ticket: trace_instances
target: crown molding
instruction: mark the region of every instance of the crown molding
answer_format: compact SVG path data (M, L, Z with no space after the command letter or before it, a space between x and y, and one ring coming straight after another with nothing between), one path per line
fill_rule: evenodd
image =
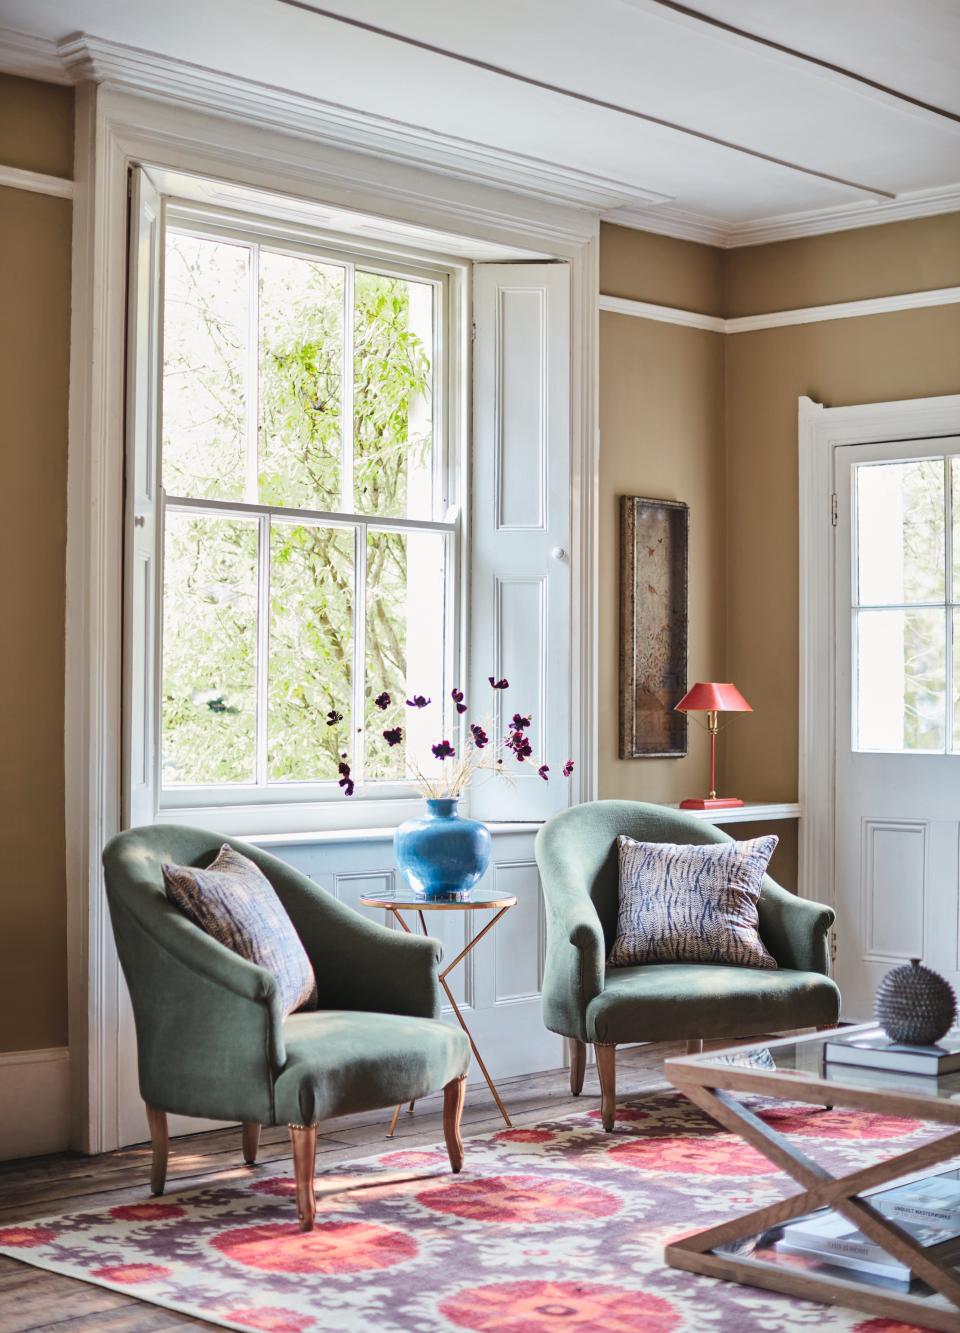
M960 187L959 183L927 190L905 192L894 200L882 202L868 201L825 209L788 214L728 225L702 215L670 206L654 209L634 205L602 212L601 219L606 222L726 249L767 244L801 237L819 235L960 211Z
M66 84L74 82L59 56L56 42L4 26L0 26L0 70L6 73L38 80Z
M960 287L950 287L762 314L731 318L723 318L661 305L601 294L598 299L598 310L729 335L811 323L870 316L931 307L960 304Z
M89 81L126 87L141 94L169 98L223 114L231 118L311 138L322 137L326 143L453 176L490 183L549 200L592 210L642 203L648 208L669 199L667 195L616 179L368 113L359 110L85 34L77 34L61 41L56 48L62 65L74 82Z

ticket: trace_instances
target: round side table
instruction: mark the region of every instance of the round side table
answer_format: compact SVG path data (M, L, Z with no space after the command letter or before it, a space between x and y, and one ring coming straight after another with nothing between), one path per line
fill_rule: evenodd
M478 891L468 899L427 899L407 894L393 894L362 896L359 901L365 906L383 909L391 913L406 933L413 933L402 915L403 911L416 912L423 934L429 934L424 913L431 911L457 911L461 912L492 911L496 914L474 935L470 938L462 950L439 972L439 981L456 1016L469 1041L475 1059L495 1100L497 1106L507 1126L512 1124L495 1084L488 1071L470 1031L447 983L447 977L463 961L479 942L517 902L517 896ZM393 1137L401 1108L397 1105L386 1137ZM408 1108L413 1111L414 1103Z

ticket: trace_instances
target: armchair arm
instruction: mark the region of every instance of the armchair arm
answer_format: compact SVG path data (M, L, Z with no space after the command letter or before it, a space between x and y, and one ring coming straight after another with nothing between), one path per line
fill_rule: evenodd
M319 1007L369 1011L430 1018L440 1017L441 995L438 976L442 947L436 939L397 932L370 920L339 901L294 867L260 850L242 845L240 850L255 859L269 879L295 925L318 978Z
M282 1032L282 1015L276 982L270 973L233 953L179 914L169 903L142 895L133 911L129 900L110 895L110 908L123 968L132 999L137 1035L140 1088L145 1100L156 1108L185 1115L274 1123L273 1081L286 1060Z
M595 906L586 888L579 884L538 835L536 852L547 910L547 945L542 993L544 1023L550 1030L586 1041L586 1007L604 989L606 950L602 925Z
M783 888L766 875L758 904L761 938L781 967L827 975L829 971L827 933L835 918L835 912L828 906L796 896Z

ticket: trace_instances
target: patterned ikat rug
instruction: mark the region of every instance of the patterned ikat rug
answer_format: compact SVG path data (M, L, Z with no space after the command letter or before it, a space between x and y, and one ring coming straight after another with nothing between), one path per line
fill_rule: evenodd
M793 1192L790 1185L765 1158L716 1126L678 1094L662 1092L621 1109L616 1134L604 1134L596 1112L468 1140L464 1172L452 1177L443 1150L397 1150L319 1173L317 1229L306 1236L296 1228L291 1173L267 1167L252 1170L248 1180L176 1192L161 1198L0 1229L0 1251L37 1266L127 1293L229 1328L273 1333L435 1333L439 1330L510 1333L789 1333L826 1328L851 1333L908 1333L908 1326L672 1270L661 1261L666 1241ZM836 1170L864 1163L931 1136L929 1125L863 1113L770 1105L762 1112L769 1122L801 1139L805 1150Z

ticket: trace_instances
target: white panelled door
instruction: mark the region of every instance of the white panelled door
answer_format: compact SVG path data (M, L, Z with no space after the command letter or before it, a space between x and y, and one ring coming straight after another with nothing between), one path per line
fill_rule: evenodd
M843 995L843 1018L870 1019L877 985L890 966L919 957L960 986L960 515L960 438L847 446L835 449L837 511L836 608L836 830L837 980Z
M570 517L570 271L567 263L477 264L475 282L474 438L469 657L470 700L474 716L481 700L489 699L494 733L503 735L514 712L532 716L533 757L522 765L512 764L513 784L493 779L479 784L471 795L471 815L488 820L544 819L569 803L570 784L561 776L564 763L571 756ZM508 679L509 690L491 692L487 678ZM548 782L538 777L537 769L549 765Z

